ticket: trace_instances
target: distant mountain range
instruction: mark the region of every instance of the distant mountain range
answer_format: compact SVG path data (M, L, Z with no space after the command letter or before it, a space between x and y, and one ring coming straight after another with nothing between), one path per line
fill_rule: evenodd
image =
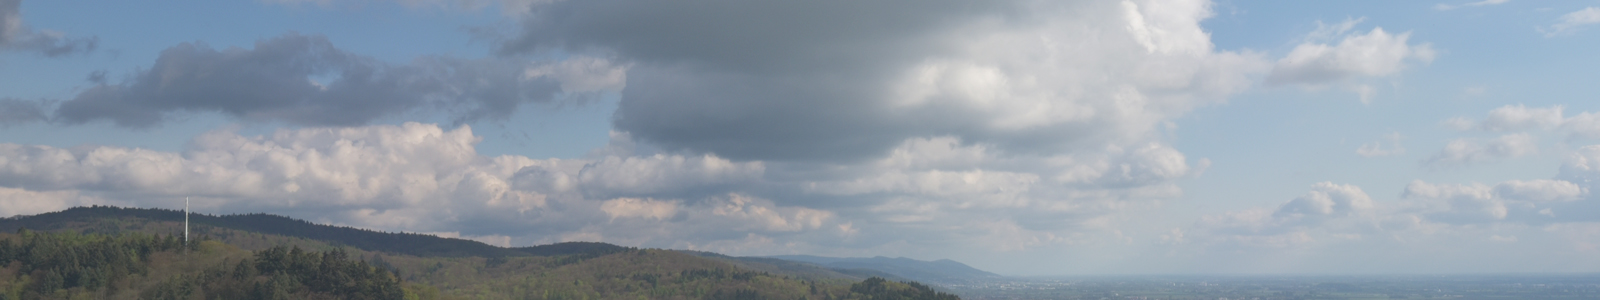
M842 258L800 255L766 256L768 258L808 263L843 271L854 270L871 270L902 278L916 281L943 285L993 281L1003 279L1003 276L977 269L956 261L945 259L930 261L925 261L901 257L891 258L882 256L867 258Z

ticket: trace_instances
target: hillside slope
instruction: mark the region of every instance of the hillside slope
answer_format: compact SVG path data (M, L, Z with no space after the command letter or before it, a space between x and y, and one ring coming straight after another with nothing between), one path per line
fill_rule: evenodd
M875 270L895 276L917 281L940 284L959 284L1000 280L1003 276L980 270L952 260L923 261L901 257L897 258L880 257L864 258L841 258L801 255L784 255L782 256L769 256L769 258L809 263L839 270Z

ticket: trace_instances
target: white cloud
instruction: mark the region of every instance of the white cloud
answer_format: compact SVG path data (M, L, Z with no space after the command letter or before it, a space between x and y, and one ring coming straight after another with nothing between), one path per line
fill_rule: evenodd
M1596 158L1600 158L1600 146L1587 146L1579 149L1569 156L1554 179L1509 180L1491 185L1477 184L1437 184L1416 180L1407 186L1402 196L1413 201L1403 202L1388 210L1391 215L1415 214L1423 217L1425 221L1452 224L1502 223L1509 224L1540 224L1582 222L1593 222L1600 214L1600 210L1595 210L1590 192L1596 182L1592 178L1600 178L1600 171L1596 171Z
M1355 19L1331 26L1319 24L1319 29L1308 36L1308 40L1292 49L1289 54L1276 62L1266 80L1267 84L1297 84L1317 86L1333 83L1360 76L1371 77L1389 76L1402 70L1411 62L1430 63L1436 54L1429 44L1408 44L1410 33L1392 34L1380 28L1375 28L1365 34L1346 34L1360 19ZM1342 38L1337 44L1331 45L1321 41L1325 37L1338 37Z
M417 232L415 233L432 235L446 238L463 239L476 241L491 245L502 247L513 247L510 236L502 235L467 236L460 235L460 232Z
M196 209L205 213L268 212L327 223L389 231L424 232L476 240L497 245L525 245L541 241L586 240L641 245L672 246L681 243L719 243L750 231L806 239L814 243L837 244L838 237L861 235L863 230L826 209L780 204L766 198L730 191L760 184L786 185L792 182L762 182L763 162L733 162L711 155L690 156L654 154L640 156L537 160L519 156L484 157L473 148L480 139L466 125L449 131L432 124L407 123L364 127L284 129L265 136L242 136L230 130L213 131L194 138L183 153L103 146L63 149L44 146L0 144L0 199L0 213L8 215L42 213L79 205L110 204L144 207L181 207L183 197L194 196ZM659 197L685 191L683 199Z
M1404 154L1406 150L1399 142L1404 138L1397 132L1383 136L1383 139L1363 144L1356 151L1357 154L1364 157L1376 157L1398 155ZM1384 146L1387 141L1387 147Z
M458 198L475 207L521 213L544 207L544 196L536 192L512 190L504 179L523 164L539 164L535 162L478 157L472 147L478 140L467 127L446 131L436 126L411 123L401 126L375 126L362 128L281 130L269 137L246 137L227 131L214 131L196 138L184 154L115 147L95 147L64 149L42 146L0 145L0 175L7 185L33 190L88 190L123 197L134 197L157 201L164 198L195 195L222 198L224 203L207 206L252 210L328 210L335 212L360 209L426 209L438 204L430 200Z
M649 218L659 220L669 219L677 213L678 209L678 202L651 199L629 198L616 198L618 199L606 200L599 208L613 219L621 217Z
M1572 138L1587 138L1591 139L1600 138L1600 113L1590 112L1582 112L1570 117L1564 117L1564 106L1558 105L1543 108L1537 107L1528 107L1521 104L1508 105L1491 110L1488 116L1481 120L1475 121L1465 117L1456 117L1443 121L1442 125L1459 130L1470 130L1474 129L1498 132L1534 130L1543 130L1564 131Z
M1130 149L1119 147L1107 147L1104 154L1062 158L1058 160L1071 164L1064 164L1062 170L1053 179L1061 183L1076 184L1088 184L1102 186L1132 186L1156 184L1191 175L1203 170L1190 167L1184 154L1165 145L1147 144ZM1207 160L1201 160L1200 167L1209 164Z
M1450 142L1438 153L1423 161L1423 166L1436 170L1454 168L1472 164L1490 162L1533 154L1538 151L1533 137L1525 133L1517 133L1504 135L1494 139L1486 140L1467 138L1457 139Z
M1494 189L1496 196L1507 199L1538 202L1574 201L1587 194L1587 189L1572 182L1561 180L1539 179L1535 180L1511 180L1497 184Z
M1439 125L1447 128L1464 131L1474 129L1474 121L1468 118L1464 117L1453 117L1440 122Z
M0 187L0 215L9 216L38 214L63 210L71 207L106 204L122 204L90 196L86 196L76 191L47 191L41 192L15 188Z
M1600 113L1590 112L1584 112L1565 119L1561 125L1561 129L1568 131L1572 137L1579 137L1593 139L1600 139Z
M1451 185L1431 184L1418 180L1407 185L1403 197L1410 198L1424 198L1439 199L1454 198L1477 199L1491 199L1494 195L1489 187L1481 185Z
M1406 186L1399 201L1374 201L1358 187L1324 182L1316 185L1306 194L1273 208L1259 207L1205 216L1184 233L1189 245L1172 246L1227 249L1231 251L1243 251L1250 248L1327 247L1392 244L1415 245L1417 239L1439 244L1444 236L1470 237L1481 239L1485 236L1510 236L1497 228L1515 228L1532 224L1568 224L1586 220L1570 218L1562 219L1554 216L1573 213L1573 202L1587 192L1575 191L1572 183L1558 180L1507 181L1493 186L1480 184L1437 184L1416 180Z
M678 191L706 184L725 184L754 181L760 179L765 169L763 162L734 162L708 154L688 157L677 155L656 154L649 156L617 157L613 156L597 160L586 165L579 173L577 178L589 192L603 194L648 194Z
M1544 28L1540 28L1541 32L1545 33L1546 37L1551 37L1570 34L1580 29L1600 22L1600 7L1589 7L1566 14L1560 17L1556 23Z
M1488 117L1481 122L1481 129L1489 131L1512 131L1532 129L1553 129L1562 125L1565 121L1563 117L1563 106L1558 105L1547 108L1528 108L1523 105L1519 104L1514 106L1509 105L1491 110Z
M528 67L524 72L524 79L547 77L555 78L560 83L562 92L573 93L589 93L603 91L620 92L626 85L626 72L629 65L616 63L606 59L593 57L582 56L572 57L552 63L543 63Z
M389 230L429 232L461 232L462 236L525 235L531 233L500 229L483 230L477 223L513 224L521 222L572 222L593 216L666 218L671 212L659 200L613 201L586 200L581 191L593 189L646 192L668 186L693 187L720 183L730 176L759 175L759 163L733 163L711 156L688 157L668 155L590 160L535 160L517 156L483 157L473 147L480 140L466 125L450 131L431 124L408 123L400 126L381 125L364 127L281 130L267 136L242 136L227 130L214 131L195 138L183 153L103 146L66 149L0 143L0 184L19 193L39 194L40 203L28 207L56 207L105 202L73 199L121 199L125 205L171 207L169 201L187 196L205 197L196 206L214 211L275 212L318 221ZM14 214L36 210L16 208Z
M1430 200L1422 203L1421 213L1427 215L1428 219L1452 223L1471 223L1500 221L1506 219L1509 211L1505 201L1495 196L1493 188L1479 184L1466 185L1454 184L1432 184L1418 180L1407 186L1403 197L1415 199Z
M1328 182L1322 182L1313 185L1312 190L1305 195L1294 199L1280 206L1273 216L1280 218L1304 218L1310 216L1346 216L1358 214L1370 211L1373 207L1372 201L1368 195L1358 187L1353 185L1341 185Z
M1457 264L1460 258L1437 258L1441 250L1480 247L1504 247L1504 243L1522 243L1529 247L1516 251L1532 251L1549 255L1588 255L1600 248L1592 236L1600 213L1589 191L1600 178L1600 145L1582 147L1573 153L1554 179L1509 180L1493 184L1469 183L1437 183L1415 180L1405 186L1398 199L1373 199L1354 186L1320 183L1305 195L1275 207L1256 207L1208 215L1192 225L1162 234L1158 245L1166 248L1168 256L1184 257L1179 263L1193 263L1197 260L1228 258L1262 262L1273 266L1303 263L1309 253L1318 259L1337 260L1363 268L1372 268L1369 257L1351 249L1386 249L1386 255L1407 258L1394 261L1399 265L1428 260L1432 264ZM1558 259L1559 265L1541 266L1535 269L1561 268L1570 262ZM1356 213L1344 213L1339 203L1351 203L1351 211ZM1574 271L1592 266L1577 266ZM1567 246L1574 249L1554 249Z
M971 171L948 171L932 170L917 172L892 171L873 177L859 178L846 182L824 182L811 185L807 188L817 193L850 195L854 194L881 193L887 192L915 194L940 197L1002 195L1026 192L1031 185L1040 181L1037 174L975 170Z
M1484 0L1482 1L1472 2L1459 5L1454 5L1442 3L1436 4L1433 9L1440 10L1451 10L1463 7L1470 7L1483 6L1503 4L1509 2L1509 0Z
M1565 180L1570 182L1584 184L1586 187L1595 183L1600 183L1600 145L1591 145L1581 147L1573 151L1562 165L1558 174L1557 179Z
M1300 246L1318 241L1313 232L1325 235L1330 228L1336 233L1367 227L1378 217L1376 204L1359 186L1327 182L1313 184L1308 193L1279 205L1275 208L1254 208L1205 216L1195 224L1195 231L1190 234L1191 238L1204 243L1218 242L1245 246L1278 248Z
M742 230L759 230L783 232L788 232L817 229L823 227L824 223L834 217L834 213L826 211L799 207L778 207L770 200L739 194L731 194L721 197L714 197L706 204L710 206L710 215L734 220L741 224L735 229Z
M1584 202L1589 193L1587 184L1563 180L1538 179L1534 180L1509 180L1492 186L1481 184L1435 184L1417 180L1408 185L1402 197L1413 200L1398 208L1394 213L1412 213L1424 216L1430 221L1459 224L1499 222L1540 224L1550 222L1567 222L1584 220L1590 210Z

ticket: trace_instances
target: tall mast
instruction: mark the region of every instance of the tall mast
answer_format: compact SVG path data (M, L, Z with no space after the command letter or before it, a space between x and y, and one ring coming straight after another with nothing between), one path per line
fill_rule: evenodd
M189 237L189 197L186 197L185 207L184 214L184 241L186 245L189 240L188 235Z

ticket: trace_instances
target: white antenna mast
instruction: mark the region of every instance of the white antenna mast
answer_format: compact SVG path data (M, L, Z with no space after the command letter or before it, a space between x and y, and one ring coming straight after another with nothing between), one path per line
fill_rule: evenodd
M189 212L189 197L186 197L185 207L184 214L184 241L186 245L189 241L189 216L188 218Z

